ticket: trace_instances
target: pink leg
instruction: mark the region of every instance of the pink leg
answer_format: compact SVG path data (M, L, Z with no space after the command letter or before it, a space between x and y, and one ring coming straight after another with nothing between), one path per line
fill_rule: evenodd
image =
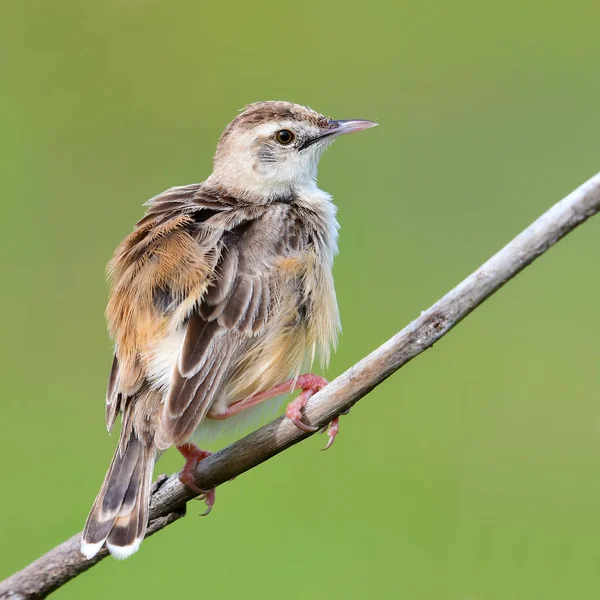
M179 476L181 482L199 495L198 500L205 500L207 511L200 516L205 516L209 514L215 502L215 490L213 489L208 491L202 490L194 484L193 470L200 461L212 454L211 452L202 450L192 443L187 443L177 447L178 451L184 456L186 462Z
M210 417L214 419L225 419L272 398L298 390L302 390L301 394L289 404L286 410L286 416L300 429L307 432L316 432L319 428L305 424L302 420L302 409L306 404L311 396L327 385L327 379L311 374L305 374L262 392L256 394L244 401L237 402L228 407L227 411ZM330 448L339 430L337 418L332 421L328 429L329 440L325 449Z

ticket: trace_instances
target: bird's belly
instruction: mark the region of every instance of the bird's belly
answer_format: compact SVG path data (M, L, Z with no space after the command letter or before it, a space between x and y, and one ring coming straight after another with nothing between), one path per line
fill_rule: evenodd
M282 406L286 400L286 396L284 395L251 407L226 419L212 419L208 417L202 420L192 435L191 440L202 448L212 450L211 443L217 440L227 443L233 442L244 434L254 430L267 423L279 414ZM222 443L218 444L222 447Z
M281 328L268 328L268 333L254 339L240 357L208 413L207 418L201 422L195 433L194 438L204 439L231 432L239 432L266 422L275 416L288 393L244 410L226 419L212 419L211 416L221 415L234 403L246 401L255 394L269 389L296 377L308 368L313 352L307 345L306 329L301 322Z

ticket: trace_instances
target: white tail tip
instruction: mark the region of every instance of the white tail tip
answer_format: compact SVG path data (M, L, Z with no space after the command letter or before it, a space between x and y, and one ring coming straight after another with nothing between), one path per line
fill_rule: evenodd
M109 551L114 558L119 560L123 560L127 558L133 554L138 551L143 540L143 538L138 538L133 543L126 546L117 546L107 543L107 547Z
M82 540L80 548L81 554L88 560L93 558L98 552L103 545L104 541L96 543L89 543Z

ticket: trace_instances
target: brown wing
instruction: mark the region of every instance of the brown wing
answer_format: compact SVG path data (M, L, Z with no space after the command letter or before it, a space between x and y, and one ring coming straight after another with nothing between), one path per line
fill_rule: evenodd
M218 258L215 249L226 226L245 216L238 214L231 199L207 194L201 183L170 189L149 201L147 213L136 225L133 231L117 249L108 267L111 284L111 293L107 311L109 330L115 341L115 355L110 375L106 401L106 424L110 431L117 416L136 395L146 379L140 357L152 341L158 339L172 325L173 319L183 319L206 289ZM181 315L173 314L179 307Z
M157 444L161 447L181 442L188 438L205 416L247 342L265 327L276 298L275 266L282 249L281 242L285 219L277 218L278 210L271 208L268 214L246 219L232 228L225 230L218 243L218 257L211 283L187 322L184 340L177 365L172 376ZM287 211L282 206L280 217Z
M161 447L166 447L189 436L209 409L216 394L226 378L233 360L242 350L245 343L265 326L274 297L272 273L277 256L285 255L289 236L288 206L283 202L268 206L245 204L199 184L169 190L150 201L147 213L117 250L108 268L113 284L107 313L110 330L115 340L116 350L107 393L106 421L109 429L125 407L136 403L136 396L146 380L141 357L152 342L179 326L186 329L178 365L173 374L156 443Z

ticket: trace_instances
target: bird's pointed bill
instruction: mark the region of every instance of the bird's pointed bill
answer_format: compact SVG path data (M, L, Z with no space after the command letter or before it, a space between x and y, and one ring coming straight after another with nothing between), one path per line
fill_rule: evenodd
M330 125L331 135L336 136L368 129L378 125L378 123L368 120L362 120L356 119L354 120L334 120L330 121Z

